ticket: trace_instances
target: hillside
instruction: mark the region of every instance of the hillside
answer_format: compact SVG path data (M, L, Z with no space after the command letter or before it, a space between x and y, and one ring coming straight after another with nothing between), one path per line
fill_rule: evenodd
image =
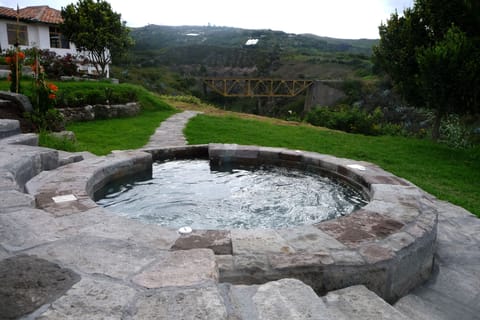
M359 79L372 75L372 63L370 58L373 47L379 40L347 40L330 38L307 34L299 35L270 30L250 30L226 27L204 26L181 26L177 27L167 26L150 25L140 28L132 29L131 34L135 41L135 45L130 52L128 57L116 61L113 71L114 76L124 81L140 84L153 91L163 94L181 94L194 95L234 110L249 112L256 112L258 101L251 99L224 99L220 97L206 95L199 79L206 77L266 77L280 79L344 80ZM290 110L303 111L303 96L283 101L276 99L269 115L275 115Z
M378 40L346 40L329 38L306 34L298 35L269 30L250 30L226 27L198 26L183 26L177 27L150 25L145 27L133 29L131 33L136 45L132 50L128 59L121 60L117 65L131 73L133 69L164 68L163 73L169 71L181 78L211 76L269 76L280 78L341 79L354 77L358 74L369 74L371 66L370 58L372 47ZM148 83L156 82L151 77Z
M359 39L361 40L348 40L323 37L310 34L291 34L280 31L266 30L251 30L227 27L197 26L183 26L177 27L167 26L150 25L140 28L132 29L132 35L136 42L136 50L152 50L173 47L197 45L215 47L238 48L244 47L248 39L258 39L257 48L269 48L278 47L283 50L299 50L303 49L312 50L319 50L323 52L339 52L356 53L368 55L371 54L371 48L378 40Z

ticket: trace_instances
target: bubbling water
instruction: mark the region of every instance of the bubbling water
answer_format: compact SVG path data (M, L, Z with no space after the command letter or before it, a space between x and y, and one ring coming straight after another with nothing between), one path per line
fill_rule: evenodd
M229 171L219 171L211 170L208 160L183 160L155 163L152 169L152 179L127 182L107 185L101 192L105 196L96 203L129 218L173 228L189 226L194 229L271 228L283 228L316 223L346 215L366 204L365 200L359 192L346 185L313 173L278 167L248 169L233 169Z

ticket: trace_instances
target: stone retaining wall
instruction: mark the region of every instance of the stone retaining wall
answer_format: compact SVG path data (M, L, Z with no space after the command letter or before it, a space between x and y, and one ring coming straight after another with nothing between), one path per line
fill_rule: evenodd
M312 287L320 294L333 290L359 284L363 284L389 302L397 300L429 278L433 268L437 221L437 214L431 203L431 197L409 182L384 171L376 165L309 152L264 147L212 144L208 145L143 150L147 152L119 152L103 158L87 160L62 167L52 172L44 172L27 183L27 191L35 197L38 207L56 216L69 215L85 212L97 206L91 198L94 192L108 182L127 175L143 172L151 166L152 161L169 159L192 158L209 158L212 164L225 166L269 164L310 170L335 176L355 185L363 190L370 200L369 204L348 216L311 225L278 230L263 229L253 230L196 230L186 235L180 235L173 230L151 225L145 228L157 234L168 234L171 238L170 250L184 250L206 248L215 251L220 281L241 284L252 284L293 277L301 280ZM72 193L78 200L66 203L54 203L52 196ZM125 219L125 226L121 230L128 230L129 220Z
M64 117L67 122L78 121L89 121L97 119L105 119L123 117L132 117L137 115L141 110L139 102L130 102L132 103L113 105L93 105L95 106L88 105L84 107L76 108L59 108L58 110L62 113Z

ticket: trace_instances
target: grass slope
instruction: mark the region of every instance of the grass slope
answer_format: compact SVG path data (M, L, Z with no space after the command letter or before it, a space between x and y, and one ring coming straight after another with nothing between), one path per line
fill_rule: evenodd
M139 116L131 118L120 118L108 120L99 120L87 122L79 122L73 123L67 126L67 130L74 131L77 139L77 150L87 150L98 155L104 155L109 153L113 150L124 150L141 148L147 143L149 138L160 124L164 120L176 112L172 109L170 110L144 110Z
M305 126L299 126L279 125L251 119L242 119L232 116L224 117L201 115L190 121L185 131L188 141L192 144L198 144L211 142L269 146L312 151L359 160L368 161L379 165L384 169L408 180L441 199L449 201L465 208L480 217L480 195L478 191L480 186L480 148L465 150L453 150L444 145L433 143L432 141L390 136L375 137L349 134Z

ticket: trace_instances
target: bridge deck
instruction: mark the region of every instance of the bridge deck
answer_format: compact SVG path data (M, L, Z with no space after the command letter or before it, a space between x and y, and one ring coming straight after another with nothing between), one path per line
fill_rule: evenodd
M203 79L203 82L212 90L226 97L293 97L298 95L304 91L313 84L314 80L294 80L272 79L234 78L211 78L209 79Z

